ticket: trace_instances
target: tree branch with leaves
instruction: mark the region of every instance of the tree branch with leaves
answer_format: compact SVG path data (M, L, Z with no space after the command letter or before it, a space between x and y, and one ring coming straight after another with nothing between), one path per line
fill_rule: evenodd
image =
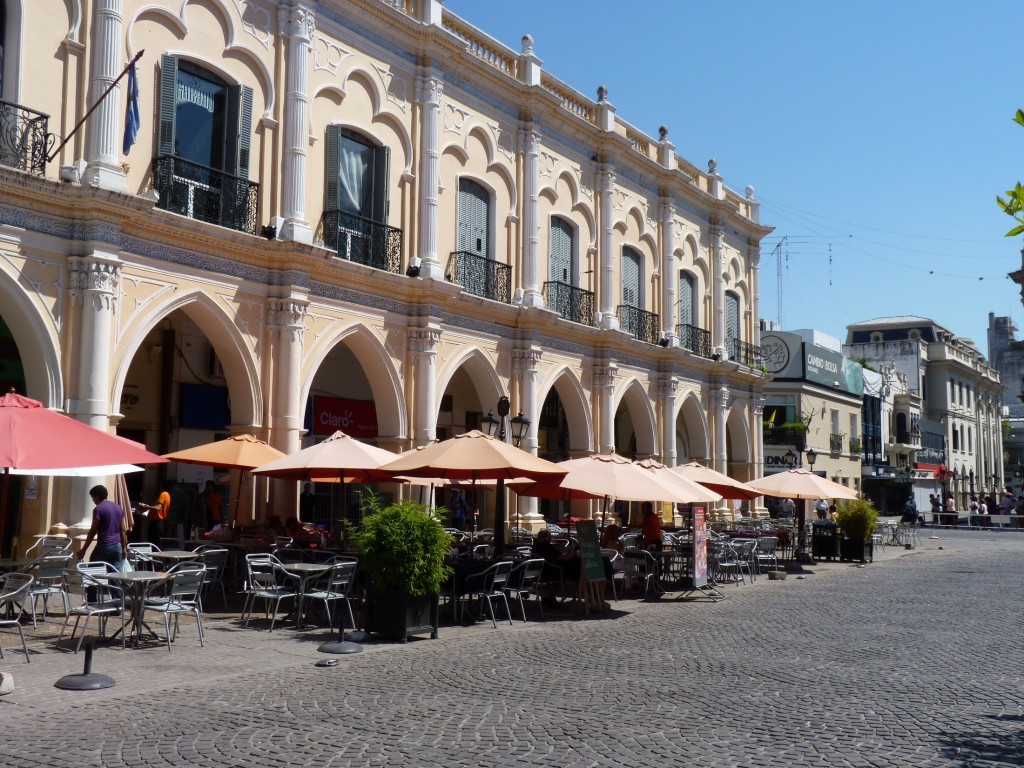
M1024 233L1024 186L1018 181L1014 188L1006 191L1006 197L997 196L997 202L1003 212L1015 219L1019 223L1005 234L1008 238ZM1024 110L1018 109L1013 119L1018 124L1024 127Z

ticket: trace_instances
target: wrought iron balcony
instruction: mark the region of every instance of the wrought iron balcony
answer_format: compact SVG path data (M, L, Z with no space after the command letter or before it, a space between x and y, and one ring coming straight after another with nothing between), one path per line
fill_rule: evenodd
M246 179L172 156L160 156L153 161L153 185L159 196L157 207L195 219L255 235L257 219L259 185Z
M630 305L619 305L617 311L620 328L641 341L652 344L658 344L660 338L659 317L656 313L652 313Z
M543 291L543 297L548 308L556 312L562 317L573 322L590 326L594 325L594 293L559 281L544 282Z
M0 165L11 167L38 175L44 175L48 146L53 139L48 132L48 115L43 114L11 102L0 101Z
M801 427L787 427L780 426L776 427L763 427L763 444L779 446L785 445L794 447L799 451L803 451L806 441L806 429Z
M446 280L463 286L464 290L471 294L507 304L511 302L511 286L512 270L510 265L502 263L465 251L457 251L450 254L445 274Z
M861 454L862 450L862 443L861 439L857 438L851 438L849 442L849 453L853 455Z
M846 435L843 433L830 433L830 455L837 456L842 454Z
M323 228L322 239L326 247L336 251L339 258L352 261L380 270L395 273L400 272L402 241L402 230L353 214L337 210L329 210L324 213L322 223Z
M676 332L679 339L680 346L702 357L711 358L711 336L710 331L704 329L690 324L679 324L676 328Z
M736 337L727 338L726 344L726 348L729 359L750 368L760 367L763 363L763 360L760 347L742 341Z

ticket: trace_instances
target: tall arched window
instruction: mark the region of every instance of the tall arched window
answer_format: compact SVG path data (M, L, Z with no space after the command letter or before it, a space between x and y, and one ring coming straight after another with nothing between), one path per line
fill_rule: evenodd
M492 259L489 229L490 217L490 195L484 187L471 179L463 178L459 180L457 250Z
M642 258L640 253L632 247L624 246L622 250L621 281L621 304L637 308L643 308L643 296L641 289Z
M378 146L365 136L337 125L329 125L327 131L326 162L326 209L347 213L377 222L387 222L389 158L389 149L385 146Z
M578 288L578 270L576 266L575 231L571 224L561 217L552 217L550 231L549 262L549 281L560 282Z
M734 340L738 341L741 340L740 323L740 303L739 296L735 293L730 291L725 293L725 321L726 325L725 332L727 342Z
M689 325L696 326L697 313L695 303L695 279L692 274L684 270L680 270L677 291L678 321L679 325Z

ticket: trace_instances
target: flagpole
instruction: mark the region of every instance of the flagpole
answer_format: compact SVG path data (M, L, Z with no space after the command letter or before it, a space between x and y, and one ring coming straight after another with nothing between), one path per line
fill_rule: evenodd
M114 80L63 140L46 158L46 162L52 161L82 126L120 81L143 55L145 51L144 49L139 51L136 55L122 71L116 79Z

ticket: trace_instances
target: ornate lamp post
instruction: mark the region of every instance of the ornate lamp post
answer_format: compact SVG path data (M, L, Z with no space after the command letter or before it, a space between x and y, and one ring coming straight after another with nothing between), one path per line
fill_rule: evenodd
M798 562L814 564L813 561L807 550L806 521L806 509L808 502L805 498L800 506L798 524L798 547L797 556ZM806 461L810 472L813 474L817 456L817 452L812 448L808 448L805 453Z
M517 448L527 433L531 422L521 411L515 417L509 418L511 407L509 398L502 394L496 405L498 417L491 411L480 420L489 435L506 442L511 441ZM504 479L499 479L496 487L494 551L496 556L501 554L504 548L505 538L506 504ZM518 504L516 510L516 527L519 527Z

